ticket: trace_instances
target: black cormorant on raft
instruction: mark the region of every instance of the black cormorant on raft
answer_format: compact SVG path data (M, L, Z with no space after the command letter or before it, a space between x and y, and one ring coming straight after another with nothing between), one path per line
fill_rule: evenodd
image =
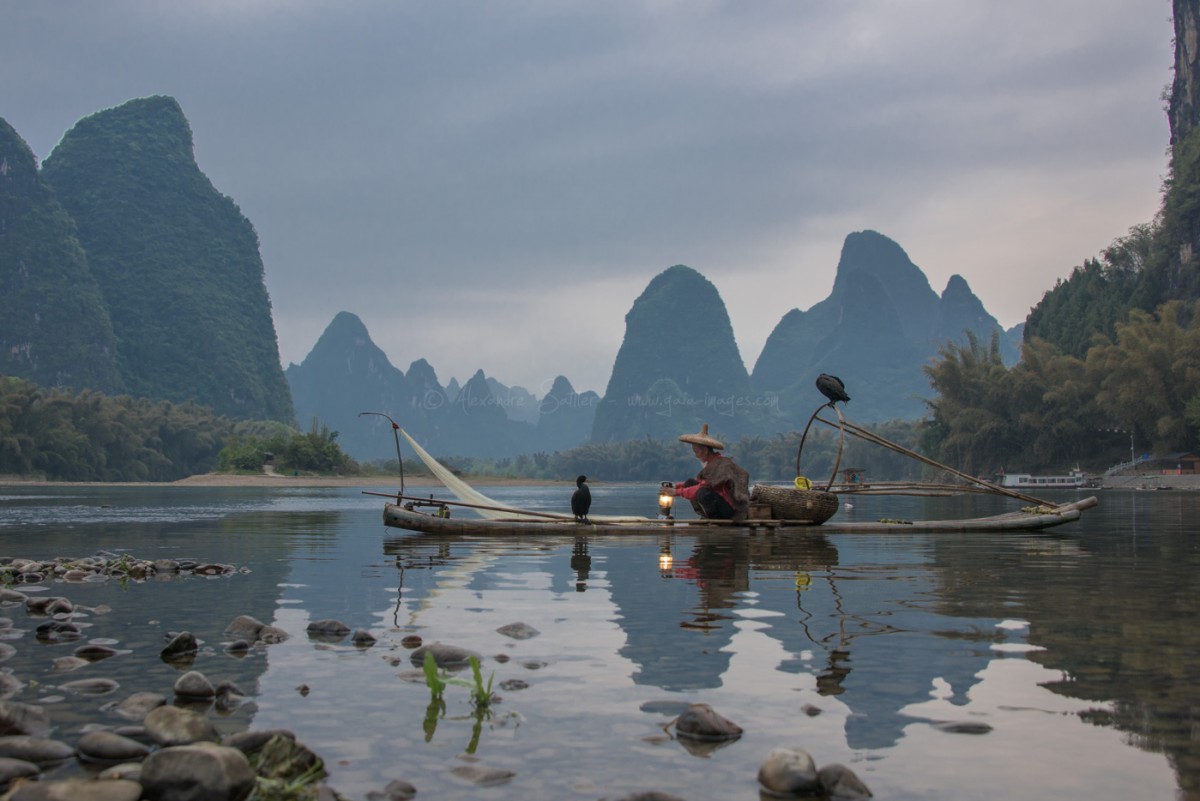
M589 488L586 485L586 476L581 475L576 478L577 488L572 495L571 500L571 509L576 521L584 523L589 522L587 517L590 509L592 500Z

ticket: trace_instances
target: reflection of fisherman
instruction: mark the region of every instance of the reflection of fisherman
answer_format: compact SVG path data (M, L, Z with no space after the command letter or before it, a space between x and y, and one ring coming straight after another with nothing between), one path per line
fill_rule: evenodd
M679 441L691 444L693 453L704 465L697 476L671 488L664 488L665 491L690 501L697 514L704 518L742 520L747 517L749 506L749 474L730 458L718 453L725 445L708 434L708 425L704 424L699 434L687 434L679 437Z

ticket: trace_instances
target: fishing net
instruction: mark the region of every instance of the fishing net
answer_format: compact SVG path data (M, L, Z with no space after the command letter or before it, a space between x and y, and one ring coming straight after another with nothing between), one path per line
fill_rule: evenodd
M482 517L493 519L505 518L544 519L541 515L523 515L521 510L508 506L487 496L475 489L430 455L404 430L400 429L401 433L427 468L462 502L480 506L497 507L493 509L480 508L475 510Z
M548 513L530 514L526 511L505 504L489 497L478 491L439 462L426 451L404 430L400 429L401 433L417 455L433 474L438 479L463 503L472 505L474 511L484 518L493 519L504 519L545 520L556 516ZM640 521L648 518L633 516L602 516L588 516L591 520L607 522L630 521ZM560 519L569 520L573 519L573 515L563 514Z

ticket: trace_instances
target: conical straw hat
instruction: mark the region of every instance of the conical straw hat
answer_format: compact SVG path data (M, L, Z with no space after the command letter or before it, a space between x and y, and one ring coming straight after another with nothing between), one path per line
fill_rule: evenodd
M724 444L718 440L710 436L708 432L708 425L706 422L699 433L695 434L687 434L679 436L679 441L691 444L696 444L710 447L716 450L723 450Z

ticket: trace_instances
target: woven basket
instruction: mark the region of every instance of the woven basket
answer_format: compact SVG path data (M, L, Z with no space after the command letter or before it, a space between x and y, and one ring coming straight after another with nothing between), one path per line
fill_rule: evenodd
M824 522L835 514L839 506L838 497L833 493L816 490L802 490L762 485L755 485L751 494L751 500L769 505L774 519L803 521L819 524Z

